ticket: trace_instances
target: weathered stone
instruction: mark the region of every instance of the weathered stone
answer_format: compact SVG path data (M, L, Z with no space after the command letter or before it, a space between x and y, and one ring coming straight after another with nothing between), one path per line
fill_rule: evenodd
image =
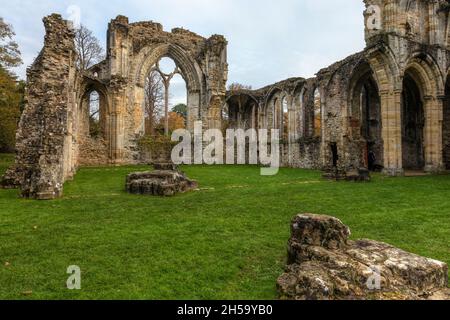
M303 214L295 217L292 222L292 235L289 241L288 262L285 273L278 279L277 285L281 299L377 299L399 299L403 300L430 299L448 299L450 295L448 287L448 268L445 263L412 254L387 244L371 240L363 240L351 241L347 239L351 231L336 218L321 215ZM379 275L379 287L372 281Z
M281 137L281 166L314 169L336 168L336 172L326 172L328 179L368 181L370 176L359 168L383 172L388 175L403 175L405 170L416 170L435 173L450 167L450 79L447 75L450 68L450 43L447 30L449 14L447 1L364 0L366 49L320 70L312 79L290 78L257 90L226 90L228 71L226 38L216 35L206 38L179 27L167 33L161 25L152 21L132 23L123 15L112 20L108 27L107 58L82 74L76 70L73 33L59 15L53 15L45 18L46 36L44 48L28 72L27 104L18 129L16 165L7 172L3 186L20 186L24 197L51 198L61 195L64 181L72 176L80 164L135 164L143 161L137 142L144 132L142 107L145 78L157 61L166 56L173 59L183 74L187 87L188 114L187 128L193 130L194 121L203 121L203 128L279 129ZM87 108L89 95L94 89L99 93L102 142L90 140L87 135L89 123ZM170 151L149 156L160 161L167 161ZM374 6L379 8L379 13L373 11ZM95 153L96 145L101 155Z
M291 232L292 236L291 241L303 245L322 246L331 249L341 248L345 246L350 235L350 231L347 226L343 225L341 221L335 218L327 216L305 214L296 216L292 222Z
M130 193L135 194L159 196L173 196L178 193L184 193L198 188L197 182L187 178L184 173L178 171L164 170L132 173L127 176L126 181L126 190ZM164 167L164 165L158 167Z
M163 57L170 57L176 63L186 82L188 99L188 112L187 127L192 130L195 121L204 121L204 128L214 128L221 123L221 114L217 107L222 106L225 97L228 66L226 59L227 40L219 34L206 38L178 27L170 32L165 32L160 24L152 22L129 23L128 18L120 15L109 24L107 58L83 73L77 70L73 30L71 24L55 14L45 18L46 37L42 51L28 70L27 81L26 106L21 119L17 136L15 165L8 170L0 185L7 187L21 187L23 197L42 199L52 199L62 195L64 181L73 176L77 167L84 165L121 164L140 164L138 141L144 132L144 116L142 108L144 97L145 80L152 67ZM100 137L91 137L89 127L89 99L93 90L99 94ZM152 154L153 158L169 160L170 149L164 155Z
M62 19L60 15L54 14L43 19L46 31L45 45L31 67L27 71L27 87L25 100L27 103L21 118L16 138L16 156L15 163L7 172L5 176L5 183L12 187L20 186L23 197L46 200L58 197L62 194L64 181L73 175L75 168L73 149L73 137L70 124L74 121L73 116L77 111L75 93L78 89L79 79L75 64L76 54L74 42L74 32L68 27L68 23Z

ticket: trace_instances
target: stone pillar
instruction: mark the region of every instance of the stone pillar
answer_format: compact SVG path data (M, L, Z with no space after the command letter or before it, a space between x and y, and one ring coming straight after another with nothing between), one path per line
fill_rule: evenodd
M197 91L191 91L189 90L187 94L187 104L188 114L187 125L187 129L192 132L194 131L194 123L197 121L201 120L200 113L200 93Z
M380 91L381 105L382 129L382 136L384 143L384 173L391 176L403 175L402 158L402 151L401 108L401 90L396 90L392 91Z
M425 170L426 172L435 173L443 170L443 156L442 152L443 148L442 133L443 109L443 97L437 99L428 95L424 100L425 121L424 134Z
M298 122L297 118L297 114L295 106L295 99L291 96L287 96L288 110L288 124L289 142L290 144L295 143L298 138L298 130L297 126Z
M384 21L384 28L386 32L395 32L397 28L397 16L398 18L397 12L398 4L395 2L398 0L388 0L384 7L384 11L382 7L382 13L384 16L382 17Z
M222 125L221 118L221 110L222 106L224 103L224 97L218 96L217 95L212 97L209 105L207 119L207 128L210 129L221 129Z
M438 44L439 42L438 31L439 33L439 24L438 15L439 5L438 1L434 0L433 1L429 1L428 5L429 13L429 35L430 43L431 45Z

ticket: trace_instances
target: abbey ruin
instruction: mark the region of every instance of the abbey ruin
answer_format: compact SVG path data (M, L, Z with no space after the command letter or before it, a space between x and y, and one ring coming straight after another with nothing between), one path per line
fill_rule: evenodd
M187 128L192 129L194 121L202 121L205 128L280 129L282 138L282 162L284 166L345 171L360 168L383 171L387 175L403 175L407 169L434 173L450 169L450 36L449 1L440 0L365 0L365 49L320 71L312 79L294 78L285 80L258 90L238 90L227 93L227 42L223 36L214 35L207 39L187 30L177 28L167 33L159 23L147 22L130 23L126 17L119 16L108 25L106 59L85 72L79 72L75 64L76 54L71 26L57 14L44 18L46 33L44 48L28 72L27 106L22 116L17 136L17 152L15 165L5 174L3 185L20 187L24 198L51 199L61 195L64 181L72 177L81 164L139 164L138 138L144 133L142 104L144 97L144 77L162 57L169 57L175 61L186 83L188 112ZM93 140L88 135L87 98L93 90L99 92L102 139Z

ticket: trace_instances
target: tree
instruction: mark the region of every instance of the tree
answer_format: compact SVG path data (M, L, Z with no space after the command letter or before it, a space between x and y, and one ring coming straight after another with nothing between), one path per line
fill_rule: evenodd
M154 71L150 72L146 79L145 86L145 96L144 107L146 130L146 134L151 135L155 135L155 128L157 123L161 116L162 111L164 106L164 87L163 80L161 76L158 72Z
M184 129L185 127L185 120L182 116L175 112L169 112L168 115L168 123L169 133L174 131L178 129ZM160 122L159 127L164 129L165 125L165 117L160 118Z
M19 121L24 100L24 86L23 82L17 82L15 77L4 68L5 67L0 66L0 139L0 152L11 152L14 150L15 142L15 134L17 129L18 121Z
M100 97L97 91L92 91L89 96L89 122L90 136L94 138L97 138L101 136L102 130L100 122Z
M187 117L187 105L182 103L178 104L176 106L172 108L172 112L174 112L178 114L184 118L186 121Z
M18 45L13 39L15 34L13 30L12 26L4 22L4 18L0 17L0 66L5 70L8 68L15 67L19 66L22 62L20 55L21 54L19 50Z
M228 90L231 91L249 90L253 89L251 88L253 87L249 85L245 85L238 83L233 83L229 85Z
M75 32L75 44L78 55L78 59L77 64L78 68L83 71L87 69L104 59L104 51L98 39L93 35L92 31L85 27L86 26L81 25Z
M19 66L22 62L18 45L13 39L15 34L11 25L4 22L3 18L0 17L0 152L10 152L14 150L15 140L15 134L20 116L25 104L24 99L25 86L23 81L17 81L16 77L7 69Z

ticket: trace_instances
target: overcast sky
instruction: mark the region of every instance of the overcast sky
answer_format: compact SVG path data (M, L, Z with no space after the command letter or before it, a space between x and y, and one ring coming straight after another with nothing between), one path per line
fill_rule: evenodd
M8 23L13 24L25 64L15 71L21 78L25 78L25 70L37 55L43 44L44 31L42 17L54 12L62 14L66 19L69 15L67 9L74 4L81 9L81 22L93 31L104 47L106 43L106 31L108 22L119 14L128 16L131 22L150 20L162 23L166 32L175 27L183 27L206 37L215 34L223 34L228 41L229 82L238 82L257 88L294 76L311 77L320 69L364 48L364 25L363 14L364 6L362 0L177 0L97 0L12 0L0 2L0 14ZM180 84L174 84L174 100L180 100Z

